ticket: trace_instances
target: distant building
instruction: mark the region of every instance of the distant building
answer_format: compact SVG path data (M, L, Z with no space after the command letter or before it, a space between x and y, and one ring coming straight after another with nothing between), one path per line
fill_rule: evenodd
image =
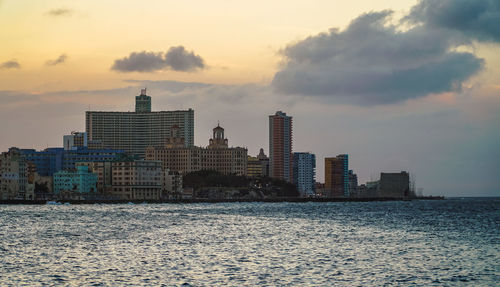
M352 171L354 170L349 170L348 173L348 178L349 188L348 186L350 196L357 191L358 183L357 175Z
M297 187L302 197L310 197L315 195L315 174L316 162L315 155L307 152L294 152L293 155L293 182Z
M0 156L0 200L11 200L15 199L30 200L34 199L34 170L19 149L13 147L7 152L3 152Z
M349 197L348 157L348 154L342 154L335 157L325 158L325 189L329 191L331 197Z
M151 112L151 97L146 95L146 89L141 89L141 94L138 96L136 96L135 108L135 112L138 113L147 113Z
M145 89L143 89L140 96L136 97L136 112L120 112L86 111L86 131L89 142L100 141L107 148L123 150L129 154L139 155L141 158L145 156L145 151L148 146L161 147L165 146L165 140L171 135L171 127L176 126L180 135L184 140L185 147L190 147L194 145L194 110L163 111L151 112L151 98L145 94Z
M247 176L250 177L258 177L262 176L262 167L261 163L257 157L248 156L247 163Z
M269 158L265 155L263 147L262 149L261 147L258 156L257 154L257 159L258 159L261 165L261 175L265 177L269 177L270 176L269 169Z
M224 136L224 129L218 125L213 130L213 136L209 141L207 148L197 147L182 147L173 143L181 141L174 139L166 139L167 143L165 147L157 147L151 146L147 148L146 157L147 160L160 160L163 164L163 168L166 169L179 172L183 174L201 170L215 170L221 173L226 174L247 175L247 149L242 147L228 147L228 140ZM178 135L175 131L172 136Z
M379 192L379 196L383 197L400 198L404 198L412 196L410 193L410 180L409 173L405 171L401 171L400 173L381 173L380 180Z
M274 115L269 115L269 139L270 177L281 179L292 183L293 172L292 146L292 117L287 115L281 111L277 111Z
M51 176L56 172L63 170L74 170L77 162L89 162L112 161L118 156L125 153L121 150L105 149L91 149L84 147L71 146L71 148L66 150L63 148L48 148L42 151L37 151L33 149L21 149L19 150L28 161L34 163L37 173L41 176Z
M70 135L64 135L63 138L63 146L64 150L72 150L85 148L92 149L104 149L104 145L103 145L102 141L98 140L88 141L87 134L84 132L77 132L73 131Z
M163 175L162 188L163 186L163 197L168 197L171 195L181 195L183 192L183 178L181 174L179 172L167 170L164 170Z
M74 170L62 170L54 173L53 178L53 185L54 193L57 195L65 193L77 193L81 194L96 193L97 191L97 186L96 186L98 178L96 174L92 173L87 166L79 166Z
M123 156L111 162L83 162L76 164L79 166L88 166L97 176L97 187L100 193L116 199L129 200L157 200L161 198L162 194L164 173L160 161L154 161L140 160L133 157Z

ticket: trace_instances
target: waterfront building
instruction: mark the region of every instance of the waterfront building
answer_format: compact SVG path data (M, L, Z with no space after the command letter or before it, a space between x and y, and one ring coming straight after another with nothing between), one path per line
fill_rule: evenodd
M354 170L349 170L348 173L348 182L349 188L348 186L350 196L352 196L352 194L357 192L357 188L358 184L357 175L352 171Z
M30 200L34 199L34 170L33 166L29 164L25 157L18 148L13 147L7 152L3 152L0 156L0 200L10 200L17 199Z
M262 176L262 167L261 163L257 157L248 156L247 161L247 176L250 177L258 177Z
M348 154L342 154L335 157L325 158L325 189L329 192L331 197L349 197L349 187L348 164Z
M379 197L404 198L408 197L413 195L410 192L410 180L409 173L405 171L401 171L400 173L381 173L380 177L379 192Z
M183 174L201 170L215 170L223 174L247 175L247 149L242 147L228 147L228 139L224 137L224 129L218 125L213 130L213 137L209 140L209 144L206 148L200 147L184 147L172 143L180 142L180 139L167 139L165 147L157 147L151 146L147 148L146 155L146 160L159 160L164 163L162 168L179 172ZM175 132L177 128L173 128L172 137L181 135Z
M79 162L108 161L114 160L118 156L125 153L121 150L105 149L91 149L84 147L79 147L71 146L71 148L66 150L63 148L48 148L42 151L37 151L33 149L20 149L20 152L23 154L27 161L34 163L37 173L41 176L51 176L56 172L63 170L70 170L75 169L75 164Z
M315 195L315 174L316 162L315 155L308 152L294 152L293 155L293 182L296 186L302 197L310 197Z
M274 115L269 115L269 144L270 170L269 168L270 177L281 179L292 183L293 172L292 165L293 165L292 152L292 117L287 115L281 111L277 111Z
M138 159L130 156L122 156L110 162L80 162L76 166L86 166L97 175L97 188L100 193L110 198L125 200L160 200L162 195L163 179L164 176L161 161L150 161Z
M103 145L107 148L123 150L130 154L139 155L142 159L145 155L145 151L148 146L161 147L165 146L165 140L171 135L171 127L176 126L179 130L180 135L184 140L184 147L190 147L194 145L194 113L193 109L172 111L151 111L151 98L145 94L145 90L142 90L140 96L136 97L136 110L133 112L86 111L86 132L89 141L101 141Z
M262 149L261 147L258 156L257 154L257 159L258 159L261 165L261 171L262 171L261 175L265 177L269 177L269 158L265 155L263 147Z
M163 173L163 177L162 186L163 194L165 197L171 195L181 195L183 192L183 180L182 176L179 172L173 171L166 169Z
M62 170L54 173L53 178L53 189L55 194L58 195L65 193L72 194L84 194L93 193L97 192L97 186L96 186L98 178L96 174L92 173L87 166L78 166L73 170Z

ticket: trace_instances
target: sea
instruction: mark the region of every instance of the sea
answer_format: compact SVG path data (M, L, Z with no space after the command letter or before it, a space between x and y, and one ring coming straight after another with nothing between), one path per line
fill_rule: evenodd
M0 205L0 286L500 286L500 198L451 198L443 200L390 201L386 202L272 203L119 204L57 205Z

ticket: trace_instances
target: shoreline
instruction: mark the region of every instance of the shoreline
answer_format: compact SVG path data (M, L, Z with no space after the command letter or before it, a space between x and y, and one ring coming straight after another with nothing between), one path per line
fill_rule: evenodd
M56 204L65 204L65 203L82 205L80 204L141 204L145 203L150 204L161 204L165 203L170 204L210 203L227 203L250 202L275 203L289 202L292 203L323 202L370 202L393 201L403 201L426 200L444 200L445 196L422 196L424 197L410 198L406 199L400 198L277 198L255 199L205 199L201 198L191 199L175 199L153 200L63 200L65 199L57 200L0 200L0 205L44 205L49 203Z

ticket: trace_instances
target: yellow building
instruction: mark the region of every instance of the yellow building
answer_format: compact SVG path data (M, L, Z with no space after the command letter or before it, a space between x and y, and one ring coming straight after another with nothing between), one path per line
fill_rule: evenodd
M256 157L254 157L248 156L247 163L247 176L252 177L258 177L262 175L262 165L260 160Z
M207 148L197 147L186 147L182 145L182 139L178 137L177 127L173 126L170 138L166 138L165 147L159 148L151 146L146 149L146 159L161 161L164 169L168 169L172 171L176 171L184 174L201 170L215 170L223 174L228 174L247 175L247 149L240 147L228 147L228 140L224 136L224 129L218 125L213 131L213 137L209 140L209 144Z

